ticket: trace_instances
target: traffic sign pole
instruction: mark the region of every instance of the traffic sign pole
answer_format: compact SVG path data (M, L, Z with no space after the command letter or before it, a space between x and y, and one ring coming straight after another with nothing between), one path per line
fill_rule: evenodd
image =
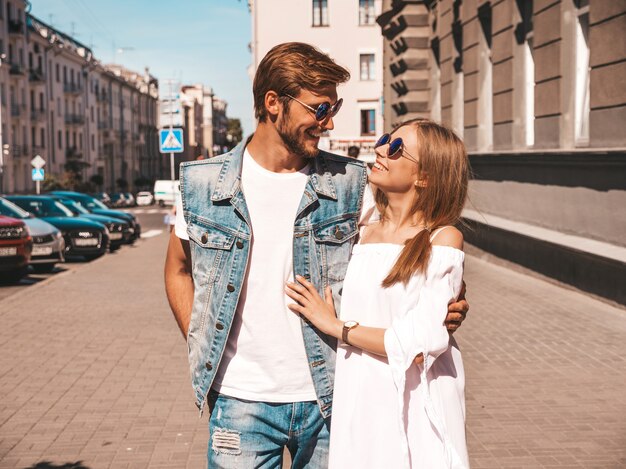
M36 182L36 194L39 195L40 193L40 182L38 179Z

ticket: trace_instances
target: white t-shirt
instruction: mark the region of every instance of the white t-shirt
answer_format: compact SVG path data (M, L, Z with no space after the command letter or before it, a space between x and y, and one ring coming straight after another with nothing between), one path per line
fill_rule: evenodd
M275 173L260 166L245 149L242 168L242 187L251 221L253 238L246 277L224 353L212 389L226 395L246 400L272 402L289 402L314 401L316 397L305 350L300 317L286 306L294 301L284 294L285 281L293 281L293 232L296 215L308 178L308 167L293 173ZM182 202L178 203L175 233L179 238L188 240L187 226L183 216ZM365 197L363 215L371 215L372 197L368 190Z

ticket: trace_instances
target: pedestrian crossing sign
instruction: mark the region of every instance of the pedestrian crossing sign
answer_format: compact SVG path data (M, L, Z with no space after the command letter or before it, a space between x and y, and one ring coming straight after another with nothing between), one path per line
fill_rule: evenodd
M42 168L33 168L32 171L32 180L35 181L43 181L44 179L44 169Z
M183 138L183 128L173 128L171 129L162 129L159 131L160 147L160 153L180 153L184 151Z

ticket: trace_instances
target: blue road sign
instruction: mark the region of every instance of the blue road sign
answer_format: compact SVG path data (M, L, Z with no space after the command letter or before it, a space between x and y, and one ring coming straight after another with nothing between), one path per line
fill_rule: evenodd
M44 179L44 169L42 168L33 168L32 171L32 180L35 181L43 181Z
M184 151L183 138L183 129L179 128L174 128L170 129L163 129L159 131L160 149L160 153L180 153Z

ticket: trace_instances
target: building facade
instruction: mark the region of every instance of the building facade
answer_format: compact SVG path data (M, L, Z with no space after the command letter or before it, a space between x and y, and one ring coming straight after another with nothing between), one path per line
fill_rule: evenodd
M374 19L381 13L382 0L295 0L287 2L279 0L250 0L252 22L252 62L250 73L252 77L264 55L273 47L281 43L294 41L310 43L329 55L338 63L350 70L351 78L348 83L339 87L339 94L344 100L340 113L333 120L335 127L319 144L334 152L346 154L348 146L355 145L360 147L362 156L373 155L373 144L383 128L383 106L381 100L383 78L382 51L383 42Z
M139 74L117 66L103 66L88 47L25 12L26 2L15 0L0 1L0 52L3 61L0 67L1 122L3 150L1 184L1 192L30 192L34 190L30 161L37 154L46 160L46 175L61 180L71 173L78 183L87 182L95 176L97 189L111 191L134 189L139 181L157 179L163 170L157 144L157 115L158 81L148 73Z
M626 134L623 129L626 122L626 1L585 0L442 0L416 1L386 0L378 20L384 40L384 85L386 128L390 129L400 121L415 117L430 117L451 126L463 138L470 153L473 173L465 219L472 228L465 237L482 249L588 291L626 303L623 286L626 282L626 211Z

